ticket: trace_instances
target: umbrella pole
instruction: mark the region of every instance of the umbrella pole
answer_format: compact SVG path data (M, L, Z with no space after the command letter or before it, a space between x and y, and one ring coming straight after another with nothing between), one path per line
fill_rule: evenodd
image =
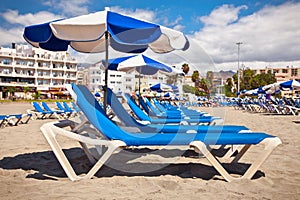
M141 82L140 78L141 80L141 68L140 66L139 77L139 86L138 90L139 90L138 104L140 107L140 99L139 98L141 98L141 93L140 88Z
M107 100L107 96L108 80L108 38L109 34L107 30L105 33L105 78L104 93L104 110L106 114Z

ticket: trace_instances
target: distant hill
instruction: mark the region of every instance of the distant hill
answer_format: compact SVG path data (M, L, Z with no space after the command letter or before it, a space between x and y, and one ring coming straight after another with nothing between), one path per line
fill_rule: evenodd
M225 71L222 70L218 72L214 72L214 78L221 78L223 79L232 78L232 76L237 72L231 71L233 70Z
M80 68L86 68L92 65L91 63L79 63L76 65Z

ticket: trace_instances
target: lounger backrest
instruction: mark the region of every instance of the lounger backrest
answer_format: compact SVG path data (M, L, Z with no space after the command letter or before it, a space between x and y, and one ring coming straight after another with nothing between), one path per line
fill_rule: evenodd
M105 136L110 139L123 140L125 143L129 136L109 119L107 118L103 109L99 104L98 102L90 92L90 91L86 89L86 86L72 84L72 89L73 87L74 92L77 96L76 101L77 104L81 110L85 115L88 118L89 122Z
M132 110L135 114L140 120L151 121L150 117L141 110L130 98L129 94L124 94L128 104Z
M62 106L60 102L55 102L57 107L59 107L57 108L64 111L65 110L63 106Z
M118 117L122 121L128 126L137 126L138 124L133 120L131 115L129 115L127 111L124 108L119 101L117 97L112 91L112 90L108 88L107 91L107 102L111 107Z
M157 108L156 109L146 97L145 100L145 101L148 106L155 115L160 115L161 113Z
M148 107L143 99L143 97L139 97L139 102L140 104L147 114L150 114L150 111Z
M107 102L120 120L125 123L126 126L133 127L137 127L143 130L143 131L147 130L148 132L150 131L154 132L156 129L151 128L136 121L125 109L120 102L117 97L109 87L107 90L107 98L108 98Z
M73 108L78 112L80 112L80 110L74 102L71 102Z
M160 111L165 112L166 112L166 109L160 102L156 101L154 103L155 105Z
M64 105L65 110L69 111L73 111L73 109L65 102L63 102L63 107Z
M42 106L46 109L44 110L51 111L52 111L50 107L48 106L46 102L42 102Z
M32 104L36 111L40 112L44 112L44 111L37 102L32 102Z

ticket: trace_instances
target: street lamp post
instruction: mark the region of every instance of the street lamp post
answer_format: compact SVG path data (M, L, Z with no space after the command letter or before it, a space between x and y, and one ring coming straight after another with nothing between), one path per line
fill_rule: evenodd
M238 71L237 75L238 79L238 86L237 91L239 94L240 90L240 71L239 67L240 57L240 45L244 43L240 42L237 42L236 44L238 47Z

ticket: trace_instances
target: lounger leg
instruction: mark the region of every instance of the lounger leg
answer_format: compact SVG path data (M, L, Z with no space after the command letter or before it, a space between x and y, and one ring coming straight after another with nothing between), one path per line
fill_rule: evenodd
M61 146L60 146L55 137L59 133L55 133L47 124L41 127L41 130L52 149L59 162L67 175L70 179L70 180L74 181L82 179L88 179L92 177L103 165L110 157L114 152L121 150L121 147L125 146L124 145L124 143L117 141L113 141L111 142L107 145L108 149L90 170L86 175L82 176L78 176L75 172L67 158L62 150ZM97 140L94 140L94 143L97 143ZM95 145L97 144L93 144L91 145ZM74 137L71 138L75 139Z
M248 169L244 175L243 174L243 178L250 179L251 179L258 169L270 155L275 148L282 143L280 139L276 137L274 138L267 138L262 142L264 145L265 146L263 152L252 164Z
M223 167L219 162L210 152L207 147L203 142L199 141L194 141L189 145L195 148L196 148L196 152L199 151L204 155L217 171L222 175L225 180L229 182L233 180L234 179Z
M231 145L231 147L230 148L222 158L223 159L229 159L237 150L238 154L238 156L237 154L232 162L238 162L238 160L240 160L244 153L248 150L250 146L246 145L247 146L249 147L245 147L245 145ZM238 157L240 158L237 158Z
M230 148L229 145L222 145L226 147L223 148L228 147L229 147L228 151L226 153L222 158L223 159L228 159L237 151L239 151L240 147L241 149L240 145L230 145Z
M79 178L76 174L66 157L62 150L61 146L60 146L55 138L56 134L50 129L46 130L41 129L47 141L51 147L54 153L62 167L69 178L73 181L78 180Z
M23 124L27 124L33 115L30 115L26 118L28 119L24 122L21 123Z
M19 122L20 122L22 118L17 118L17 120L15 121L11 120L10 123L12 126L17 126Z
M268 157L275 148L280 144L281 144L281 140L279 138L275 137L273 138L267 138L265 139L261 142L265 147L263 151L259 157L254 161L244 174L244 175L238 178L236 178L230 175L224 168L216 158L210 152L207 147L203 142L199 141L195 141L190 144L190 146L194 147L196 151L199 151L203 153L203 154L218 172L222 175L225 180L229 182L234 180L245 179L251 179L258 169ZM242 157L249 147L246 145L242 150L240 155L238 156L237 160L238 160Z
M232 161L231 163L237 163L243 156L251 146L252 145L243 145L245 146L239 145L240 148L242 146L241 150L235 149L238 150L238 153Z

